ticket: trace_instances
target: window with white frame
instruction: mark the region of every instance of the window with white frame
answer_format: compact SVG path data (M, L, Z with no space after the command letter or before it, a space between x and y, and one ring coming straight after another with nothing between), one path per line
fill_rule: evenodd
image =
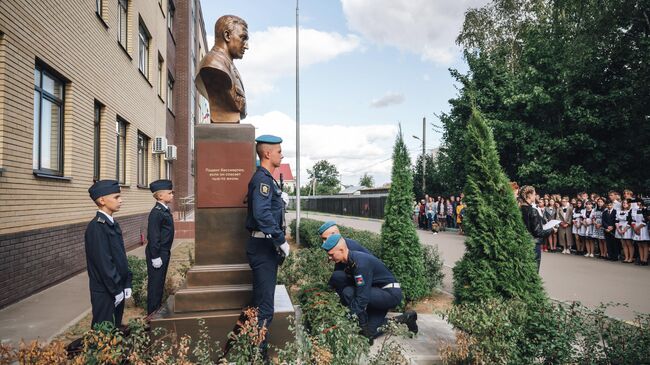
M59 176L63 176L63 135L64 121L63 116L64 94L64 81L57 77L44 66L37 64L34 70L34 118L33 151L33 169L41 173Z

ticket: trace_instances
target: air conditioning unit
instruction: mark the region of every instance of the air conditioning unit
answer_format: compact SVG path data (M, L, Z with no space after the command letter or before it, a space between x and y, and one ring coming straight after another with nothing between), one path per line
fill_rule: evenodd
M177 158L177 147L174 145L168 145L167 148L165 156L165 160L176 160Z
M154 154L159 154L166 153L167 149L167 141L166 137L162 136L156 136L154 140L152 150Z

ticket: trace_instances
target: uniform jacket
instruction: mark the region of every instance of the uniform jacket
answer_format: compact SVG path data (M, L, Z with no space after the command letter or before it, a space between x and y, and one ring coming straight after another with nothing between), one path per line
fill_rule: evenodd
M148 243L146 250L150 258L157 258L161 257L161 252L168 254L170 253L175 233L173 217L170 211L161 204L157 202L150 212L148 219L148 224L147 237Z
M128 263L121 229L117 222L112 223L108 218L98 211L96 215L90 222L87 227L85 234L85 247L90 290L92 291L109 293L114 296L119 294L126 288L131 288L132 274L128 267Z
M370 254L357 251L349 251L346 270L353 278L355 285L355 294L350 304L350 311L357 315L362 325L367 322L367 317L366 308L369 302L372 287L382 287L388 284L397 282L394 276L381 260Z
M350 251L354 251L363 252L372 255L372 253L358 242L358 241L352 239L346 238L344 238L345 241L347 246ZM335 270L344 270L347 265L344 263L336 263L335 266Z
M616 209L612 209L611 214L609 213L607 209L605 209L602 214L602 224L604 229L607 230L607 227L612 226L614 230L608 233L613 234L615 233L615 227L616 221L617 213Z
M537 244L541 244L542 239L548 236L552 233L552 229L544 230L542 226L542 218L540 214L537 209L527 204L523 204L520 209L521 209L522 216L525 225L528 231L533 237Z
M282 193L272 175L266 168L260 166L251 179L248 185L248 208L246 224L247 231L261 231L271 239L276 246L279 246L286 242L285 235L282 229L282 219L284 203L281 197Z
M566 212L564 212L565 207L562 207L558 208L556 213L557 215L557 219L564 223L568 224L568 226L572 226L573 208L570 204L566 208Z

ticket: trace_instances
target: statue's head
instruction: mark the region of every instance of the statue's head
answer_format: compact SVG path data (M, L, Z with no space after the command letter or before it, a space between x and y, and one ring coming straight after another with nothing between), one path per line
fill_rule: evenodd
M241 59L248 48L248 36L247 23L242 18L232 15L224 15L218 19L215 25L215 45L220 48L224 49L230 55L231 59Z

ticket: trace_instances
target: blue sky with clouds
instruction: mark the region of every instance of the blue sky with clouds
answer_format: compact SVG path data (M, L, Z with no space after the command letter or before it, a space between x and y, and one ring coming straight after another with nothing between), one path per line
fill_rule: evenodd
M441 137L429 123L439 123L435 115L449 109L448 100L456 95L455 86L447 68L466 69L459 49L454 43L467 9L483 5L486 0L463 0L451 2L440 0L300 0L300 23L301 176L302 185L307 180L306 169L321 159L327 159L338 167L343 184L356 184L364 172L371 173L378 185L390 181L391 153L399 121L402 126L407 144L414 158L421 148L421 142L413 138L422 134L422 118L427 117L427 149L438 147ZM282 136L285 159L295 169L295 0L262 1L258 0L219 1L201 0L202 8L208 34L208 43L212 45L214 24L220 15L231 14L240 16L248 22L250 37L249 49L243 59L236 62L242 76L248 99L248 117L241 122L255 124L258 134L272 133Z

